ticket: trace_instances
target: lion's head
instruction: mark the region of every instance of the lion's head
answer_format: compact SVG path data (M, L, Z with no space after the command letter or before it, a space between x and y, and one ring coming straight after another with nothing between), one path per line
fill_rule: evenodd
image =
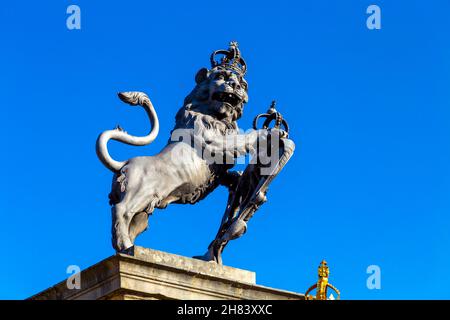
M195 78L196 86L190 94L185 98L184 105L186 109L209 115L220 120L225 120L233 122L241 117L243 110L244 104L248 102L248 96L247 91L248 87L247 83L243 77L229 69L216 67L210 70L203 68L199 70Z

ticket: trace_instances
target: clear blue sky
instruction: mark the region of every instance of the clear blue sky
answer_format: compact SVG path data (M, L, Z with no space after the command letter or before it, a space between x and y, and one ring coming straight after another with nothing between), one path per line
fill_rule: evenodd
M120 123L129 133L144 134L149 130L144 111L123 105L116 97L117 91L138 90L147 92L155 104L161 123L160 135L152 145L140 148L111 143L113 156L120 159L157 153L166 142L174 121L174 115L193 86L196 71L209 63L210 51L226 47L230 40L237 40L248 64L249 102L239 126L248 129L254 116L264 111L273 98L292 127L291 137L298 143L295 155L271 186L269 200L253 218L246 235L228 246L223 257L227 265L256 271L258 284L302 292L315 282L318 263L325 257L331 268L331 282L341 289L344 299L450 298L448 267L450 263L450 45L448 16L450 4L448 0L423 1L250 1L229 3L205 1L5 1L0 6L0 70L2 159L0 215L1 221L0 298L23 299L66 278L66 266L75 264L85 268L115 253L110 244L110 211L107 199L112 174L98 162L94 147L97 134ZM226 190L220 189L196 205L173 205L152 215L149 230L137 239L139 245L187 256L201 254L214 236L226 204ZM366 29L366 7L375 2L382 10L382 30L374 31ZM81 6L81 30L69 31L66 27L66 7L72 3ZM381 290L366 289L366 267L379 264L382 273Z

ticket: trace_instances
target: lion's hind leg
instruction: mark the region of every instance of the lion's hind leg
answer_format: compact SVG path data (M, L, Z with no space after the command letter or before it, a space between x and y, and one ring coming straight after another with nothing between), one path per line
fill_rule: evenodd
M137 236L146 230L147 230L148 226L148 220L149 214L148 216L147 212L143 211L143 212L138 213L133 217L129 226L129 236L132 243L134 243L135 240Z
M133 244L129 236L128 231L127 224L125 219L127 207L121 202L116 204L112 208L112 244L115 250L119 252L123 251L133 246Z
M148 225L147 219L148 217L147 211L145 211L147 201L145 192L141 189L137 188L138 189L127 190L124 195L123 199L112 207L112 221L113 219L112 235L113 247L119 252L125 251L134 245L134 241L137 235L144 231Z
M157 199L153 199L144 211L138 213L134 215L130 222L129 227L129 233L131 241L134 243L136 237L139 235L143 232L147 230L148 226L148 222L149 216L153 213L155 206L159 201Z
M113 222L115 218L113 233L113 240L116 244L115 247L118 252L125 251L134 245L135 238L148 228L148 216L153 212L155 205L160 201L155 196L152 191L155 188L148 188L148 184L144 189L140 183L137 187L126 191L126 193L122 200L115 207L116 209L115 216L113 216Z

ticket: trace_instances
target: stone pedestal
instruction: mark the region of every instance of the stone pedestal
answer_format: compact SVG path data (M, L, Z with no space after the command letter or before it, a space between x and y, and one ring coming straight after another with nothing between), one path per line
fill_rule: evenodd
M66 280L29 298L33 300L94 300L101 299L132 300L177 299L188 300L203 299L305 299L301 294L256 285L256 276L254 272L219 265L194 259L136 246L130 255L122 254L116 254L82 271L80 275L81 283L81 289L68 289Z

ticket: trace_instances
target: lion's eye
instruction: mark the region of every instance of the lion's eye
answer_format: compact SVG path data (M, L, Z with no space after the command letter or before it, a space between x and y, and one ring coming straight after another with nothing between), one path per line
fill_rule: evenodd
M218 80L221 79L219 80L224 80L225 78L223 74L217 74L215 78Z

